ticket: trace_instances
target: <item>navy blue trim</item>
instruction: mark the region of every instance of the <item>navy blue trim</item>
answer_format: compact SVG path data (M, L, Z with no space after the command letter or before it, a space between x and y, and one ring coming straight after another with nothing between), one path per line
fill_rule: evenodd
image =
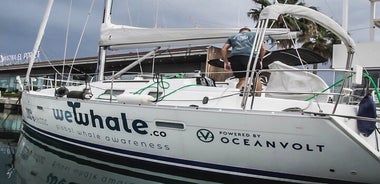
M269 181L266 180L249 177L240 176L201 170L193 169L147 161L129 158L90 149L60 141L38 133L31 129L35 129L43 133L66 141L99 149L127 155L131 155L145 158L174 163L178 163L192 166L236 172L248 174L265 176L270 177L303 181L334 183L348 183L350 182L322 178L310 177L265 171L227 166L220 165L173 158L125 150L89 143L55 134L38 128L31 125L24 121L25 126L23 126L23 130L27 133L43 142L48 142L53 146L78 154L96 159L121 165L128 165L131 167L136 167L146 169L146 167L141 167L141 165L149 165L149 168L154 172L164 172L169 174L180 175L180 176L193 178L195 174L195 179L210 180L215 181L216 178L221 178L220 182L232 181L236 182L237 181L241 182L248 181L251 183L253 179L261 181Z
M184 184L188 183L190 184L192 182L185 182L178 179L171 178L153 175L141 172L137 172L126 169L117 168L109 165L91 161L79 158L74 155L67 154L57 150L49 148L48 146L43 144L36 141L27 135L25 133L23 138L27 139L30 143L35 145L37 147L58 156L62 159L71 160L69 161L74 161L81 165L85 165L91 167L105 171L121 174L126 176L133 177L146 180L148 181L173 184L183 183Z

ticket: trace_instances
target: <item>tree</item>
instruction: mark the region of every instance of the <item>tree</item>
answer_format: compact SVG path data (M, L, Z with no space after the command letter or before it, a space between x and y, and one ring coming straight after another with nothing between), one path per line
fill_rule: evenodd
M341 42L337 36L330 31L318 25L317 27L317 31L316 33L305 38L305 40L299 40L303 42L302 47L302 48L306 48L318 53L328 59L332 58L333 43L334 44L338 44Z
M332 45L340 42L336 35L315 23L309 20L303 18L299 18L293 17L286 15L280 15L278 19L272 27L275 28L288 28L292 31L302 31L302 35L296 40L280 40L278 46L282 48L290 48L294 46L293 42L296 41L300 44L302 44L301 48L306 48L318 53L327 58L330 59L332 58ZM258 23L260 12L267 6L272 5L268 0L251 0L257 4L257 8L250 9L247 15ZM294 4L302 6L306 6L306 4L297 0L278 0L278 3ZM315 7L312 6L308 7L317 11L319 10Z

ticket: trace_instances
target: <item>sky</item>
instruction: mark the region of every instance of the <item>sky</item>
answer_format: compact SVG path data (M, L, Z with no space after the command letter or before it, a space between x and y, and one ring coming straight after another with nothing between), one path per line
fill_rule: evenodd
M231 27L253 27L254 22L247 17L247 12L251 9L256 7L252 0L157 0L114 0L113 23L144 27L218 27L222 28ZM40 59L46 61L67 58L97 56L100 24L102 19L104 1L100 0L55 0L40 50ZM0 57L23 55L32 50L48 0L1 0L0 13ZM348 31L356 42L369 42L369 20L370 0L348 0L349 4L348 20ZM314 6L340 24L342 23L342 0L302 0L309 6ZM376 28L375 40L380 42L380 29ZM380 19L380 1L375 9ZM67 47L64 46L67 38Z

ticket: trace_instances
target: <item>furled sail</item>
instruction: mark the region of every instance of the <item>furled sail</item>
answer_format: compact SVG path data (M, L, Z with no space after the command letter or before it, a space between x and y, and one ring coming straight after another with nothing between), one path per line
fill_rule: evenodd
M124 25L118 25L110 23L103 23L101 27L101 33L99 45L102 46L108 46L108 49L113 50L133 48L151 47L164 46L162 47L177 46L197 45L204 44L209 44L224 43L228 36L235 34L239 31L240 28L147 28L135 27ZM297 32L290 33L289 29L271 29L266 32L273 39L286 39L293 38L299 33ZM250 30L255 31L255 28Z

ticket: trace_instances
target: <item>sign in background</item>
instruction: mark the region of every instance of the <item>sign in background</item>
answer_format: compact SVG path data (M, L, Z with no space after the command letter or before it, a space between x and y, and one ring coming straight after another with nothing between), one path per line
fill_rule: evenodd
M32 52L23 52L25 53L21 53L10 55L0 55L0 66L8 65L23 64L28 63L32 55ZM40 53L40 51L37 51L36 58L36 60L38 60Z

